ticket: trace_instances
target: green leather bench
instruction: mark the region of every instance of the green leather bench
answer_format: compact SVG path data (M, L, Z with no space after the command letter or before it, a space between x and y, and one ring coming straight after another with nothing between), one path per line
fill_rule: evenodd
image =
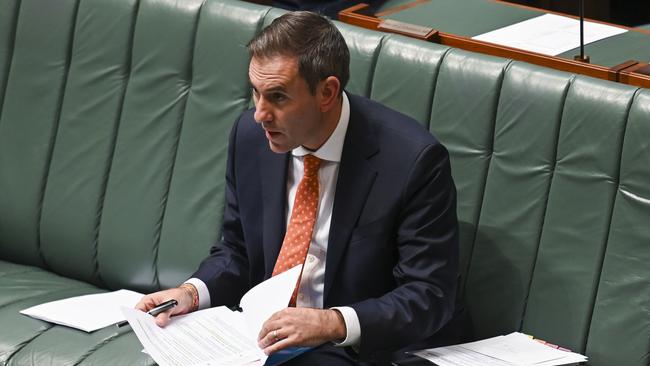
M191 273L218 237L222 210L227 136L236 116L250 105L245 43L282 11L239 1L193 0L7 0L0 2L0 365L153 365L130 329L105 328L90 334L19 315L18 310L55 299L122 288L146 292L177 285ZM371 97L418 119L439 137L451 152L453 173L458 188L463 270L461 295L473 320L469 340L520 330L590 356L592 366L648 366L650 355L650 91L550 70L340 24L352 54L350 92Z

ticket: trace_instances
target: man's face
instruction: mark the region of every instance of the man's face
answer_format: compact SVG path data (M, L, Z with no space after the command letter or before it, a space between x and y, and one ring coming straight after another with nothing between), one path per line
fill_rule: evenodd
M262 127L265 131L271 150L277 153L285 153L301 145L312 150L317 149L325 141L322 137L325 129L319 101L320 99L318 89L315 96L311 94L307 83L299 74L298 63L296 57L276 56L278 57L260 59L253 57L249 66L249 77L253 90L253 96L256 108L254 118Z

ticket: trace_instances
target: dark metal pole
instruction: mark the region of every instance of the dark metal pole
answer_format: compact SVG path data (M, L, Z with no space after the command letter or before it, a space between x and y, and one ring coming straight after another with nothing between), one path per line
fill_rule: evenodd
M585 56L584 51L584 0L579 0L579 5L580 27L580 55L574 56L574 60L575 60L587 63L591 62L589 56Z
M581 58L584 58L584 0L579 0L579 4L580 10L579 8L580 24L580 54Z

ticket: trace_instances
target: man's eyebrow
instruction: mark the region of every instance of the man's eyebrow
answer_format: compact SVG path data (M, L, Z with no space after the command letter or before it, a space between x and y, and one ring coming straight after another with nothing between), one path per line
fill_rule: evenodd
M268 93L273 92L284 92L286 91L286 87L282 86L273 86L273 87L266 89L267 94Z
M263 93L267 93L280 92L286 93L286 89L287 90L285 86L277 85L279 86L273 86L269 88L263 90ZM260 91L251 83L249 83L252 89L257 92L259 93Z

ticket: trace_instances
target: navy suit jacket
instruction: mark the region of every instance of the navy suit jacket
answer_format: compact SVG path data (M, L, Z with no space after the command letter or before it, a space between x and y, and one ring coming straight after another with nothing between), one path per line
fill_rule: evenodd
M414 120L368 99L348 94L350 103L350 119L343 149L335 195L327 253L324 283L324 307L349 306L355 309L361 325L360 354L368 356L378 351L396 350L430 338L450 319L454 310L458 268L458 235L454 185L451 177L448 152L430 133ZM253 286L271 276L283 239L286 223L286 180L290 154L279 154L271 152L262 128L253 120L253 111L249 110L241 115L232 130L228 153L226 199L221 240L215 245L194 276L204 281L210 291L212 306L237 304L244 293Z

